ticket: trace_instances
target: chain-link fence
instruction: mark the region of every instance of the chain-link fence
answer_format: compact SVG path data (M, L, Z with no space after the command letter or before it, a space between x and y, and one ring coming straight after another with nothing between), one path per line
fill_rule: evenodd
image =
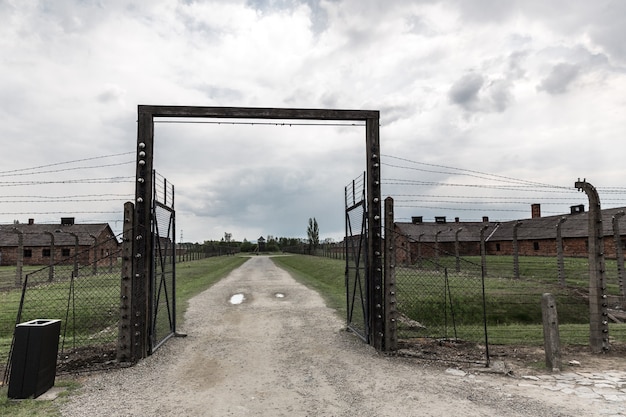
M60 319L62 324L59 345L59 357L58 368L59 372L85 369L113 362L115 358L120 311L121 250L110 249L117 246L118 237L112 236L109 241L100 241L96 247L88 249L101 255L88 265L80 265L66 260L29 273L25 275L22 291L7 291L3 293L3 302L11 311L3 310L0 325L0 357L10 368L10 355L12 335L16 324L37 319ZM83 257L84 253L79 252L74 257ZM5 381L8 375L5 371ZM100 251L100 247L107 249Z
M489 339L492 344L543 345L543 336L541 298L544 293L550 293L555 296L557 308L561 343L565 345L588 345L590 336L589 284L589 267L587 258L564 258L562 264L565 272L564 283L559 279L559 260L555 257L544 257L522 256L515 261L511 256L490 256L485 257L487 304ZM615 344L626 344L626 333L625 316L618 285L616 259L608 259L606 263L606 284L605 288L607 309L606 321L609 328L609 341ZM475 262L480 262L480 257L468 257Z
M543 294L552 293L556 300L561 344L567 346L590 346L589 270L588 257L487 255L480 256L481 239L477 233L473 242L454 241L446 243L441 234L432 236L403 234L395 230L385 232L389 236L394 236L396 251L396 267L398 322L398 335L400 346L435 339L441 344L445 340L457 340L476 343L479 352L493 350L494 346L544 346L541 300ZM609 342L620 349L626 344L626 318L619 275L619 262L615 259L605 259L605 300L607 308L606 320L609 330Z
M488 360L488 347L486 335L486 318L484 284L481 265L459 258L451 262L448 254L428 245L428 254L409 260L410 247L402 243L403 236L392 230L385 230L386 239L392 239L395 243L396 258L403 260L395 264L397 327L398 345L400 349L409 349L423 358L435 359L441 355L441 348L448 348L454 351L454 361L484 362ZM437 344L437 349L430 349L433 344Z

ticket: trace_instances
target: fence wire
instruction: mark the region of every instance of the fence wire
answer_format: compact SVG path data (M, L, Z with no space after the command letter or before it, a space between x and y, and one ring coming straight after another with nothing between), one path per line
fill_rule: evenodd
M59 359L57 367L59 373L94 368L113 363L115 360L119 321L121 264L121 248L118 244L118 237L113 236L106 240L102 240L95 247L88 249L99 255L90 264L82 265L73 262L74 259L85 259L86 250L60 262L26 274L17 311L17 315L13 314L13 321L0 323L1 357L7 361L5 376L6 383L10 370L11 338L16 324L38 319L61 319L61 331L59 343ZM15 299L16 291L2 294Z
M582 348L589 346L590 331L589 292L589 266L587 257L527 256L496 255L480 256L475 254L480 248L460 244L454 251L454 246L420 241L409 235L387 231L395 237L396 257L397 302L399 314L398 334L401 345L427 338L446 340L459 340L481 344L483 340L488 340L487 348L523 346L544 346L541 300L543 294L552 293L556 300L561 345ZM606 296L610 345L622 350L626 342L626 315L618 271L618 262L614 259L606 259ZM483 338L483 322L487 333ZM485 298L481 299L483 285Z
M386 239L392 238L395 242L396 257L403 260L395 265L398 346L401 350L406 349L419 352L419 356L432 359L443 359L440 348L448 348L452 351L453 359L448 354L444 357L458 361L488 362L488 347L485 331L485 322L486 318L481 265L462 259L452 263L446 262L447 254L429 246L428 256L414 257L410 256L411 247L403 243L402 236L394 231L386 230ZM431 349L434 344L437 348Z

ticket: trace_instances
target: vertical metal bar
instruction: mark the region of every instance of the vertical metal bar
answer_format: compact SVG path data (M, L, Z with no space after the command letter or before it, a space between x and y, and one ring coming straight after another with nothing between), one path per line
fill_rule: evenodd
M172 270L172 286L170 296L171 294L172 314L172 330L175 334L177 329L176 324L176 258L175 254L176 246L176 219L174 207L174 198L175 194L174 189L174 185L171 185L171 204L172 212L171 210L172 222L172 252L171 256Z
M345 198L345 209L344 213L345 215L345 228L344 247L345 267L344 282L346 293L346 326L350 326L350 307L349 274L350 273L349 264L348 241L351 237L349 231L349 224L350 220L348 212L348 187L346 186L344 190Z

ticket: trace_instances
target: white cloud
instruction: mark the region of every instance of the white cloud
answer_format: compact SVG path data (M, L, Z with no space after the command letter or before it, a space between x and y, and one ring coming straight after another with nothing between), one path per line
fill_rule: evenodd
M620 93L626 88L624 2L576 0L572 1L420 0L319 0L193 1L159 0L147 2L58 0L54 1L0 1L0 102L1 171L135 150L137 104L380 109L382 152L427 162L461 166L537 180L568 184L576 177L596 178L600 185L620 185L615 173L622 164L625 102ZM179 223L187 239L220 238L226 230L253 240L261 234L305 234L307 218L317 216L322 231L341 235L343 186L364 169L365 152L360 128L228 126L204 125L157 125L156 169L174 181L179 197ZM1 213L30 210L1 204L6 188L0 188L0 223L11 222L14 216ZM133 175L133 165L98 170L98 175ZM399 175L389 167L382 175ZM133 183L123 189L132 194Z

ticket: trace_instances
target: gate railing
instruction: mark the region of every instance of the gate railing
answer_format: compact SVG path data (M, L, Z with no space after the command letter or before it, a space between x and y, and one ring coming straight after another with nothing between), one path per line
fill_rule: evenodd
M175 283L175 274L176 254L175 231L174 186L154 171L154 184L155 184L153 200L152 232L153 242L152 246L154 251L152 273L150 286L151 300L151 327L150 331L151 347L151 353L171 337L175 335L176 328Z
M353 180L351 184L345 188L345 222L346 226L345 249L346 270L345 274L346 284L347 318L347 327L369 344L370 331L368 306L367 263L367 215L365 195L365 175L363 179Z

